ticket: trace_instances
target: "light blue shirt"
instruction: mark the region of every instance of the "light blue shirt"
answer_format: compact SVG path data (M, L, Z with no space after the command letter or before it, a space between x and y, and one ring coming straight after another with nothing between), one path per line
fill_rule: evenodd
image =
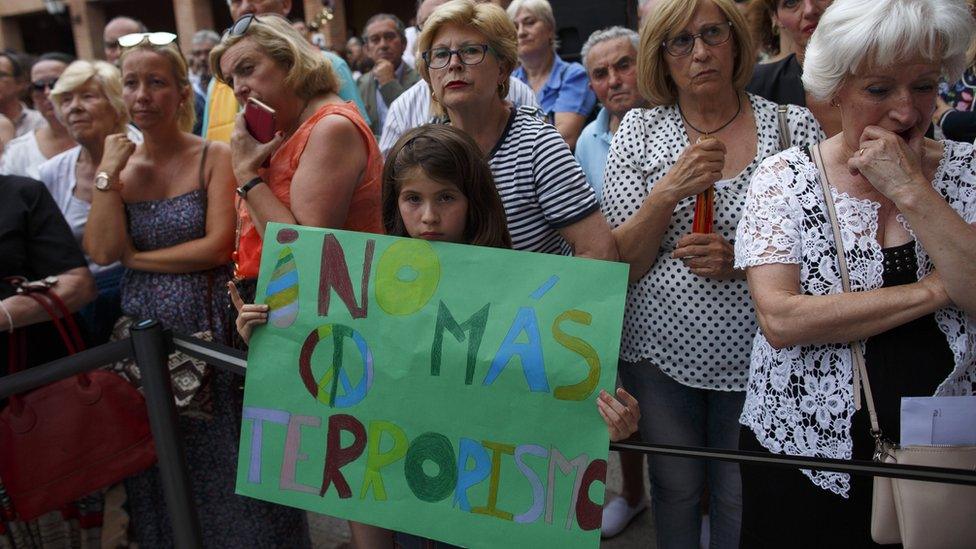
M329 51L322 51L323 55L328 59L339 81L339 87L337 94L344 100L354 102L367 125L371 123L370 119L366 111L366 108L360 95L354 79L346 61L336 54Z
M585 174L588 181L593 188L598 198L602 201L602 191L604 184L604 175L609 151L613 136L609 129L609 111L605 108L601 108L596 119L586 126L582 131L576 145L575 155Z
M596 96L589 86L589 81L585 69L578 63L572 63L564 61L557 55L548 79L544 86L537 93L537 99L541 108L546 114L550 122L554 124L554 115L558 112L566 112L578 114L586 117L591 113L596 103ZM513 76L528 84L528 77L523 67L519 67L513 72Z

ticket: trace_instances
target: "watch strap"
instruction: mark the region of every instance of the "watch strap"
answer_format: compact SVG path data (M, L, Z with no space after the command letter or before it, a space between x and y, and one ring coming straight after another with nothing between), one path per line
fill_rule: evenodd
M247 193L252 189L259 184L264 182L261 176L256 176L237 189L237 194L243 198L246 198Z

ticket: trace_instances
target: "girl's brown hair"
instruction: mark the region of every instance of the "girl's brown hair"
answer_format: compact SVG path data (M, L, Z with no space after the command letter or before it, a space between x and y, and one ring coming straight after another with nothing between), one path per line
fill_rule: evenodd
M395 236L408 236L399 208L398 199L402 180L411 169L419 168L430 178L442 183L455 185L468 200L464 240L466 244L504 248L512 247L503 205L496 189L488 163L473 139L461 130L445 124L432 124L418 127L405 133L391 149L383 170L382 205L383 224L387 234Z

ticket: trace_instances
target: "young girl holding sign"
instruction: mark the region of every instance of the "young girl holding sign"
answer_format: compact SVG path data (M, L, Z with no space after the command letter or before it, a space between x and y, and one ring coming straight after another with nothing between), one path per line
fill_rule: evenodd
M413 129L402 136L390 152L383 171L382 207L384 229L388 235L502 248L512 248L502 203L496 190L489 166L475 142L465 133L449 125L427 125ZM618 400L602 389L597 401L598 409L608 427L611 441L623 440L636 431L640 413L637 401L621 387L616 390ZM267 322L269 306L265 304L244 304L233 285L228 284L232 300L238 311L237 329L244 341L248 341L253 328ZM379 541L374 536L381 535L392 541L388 531L369 526L357 524L353 527L355 540L366 537Z

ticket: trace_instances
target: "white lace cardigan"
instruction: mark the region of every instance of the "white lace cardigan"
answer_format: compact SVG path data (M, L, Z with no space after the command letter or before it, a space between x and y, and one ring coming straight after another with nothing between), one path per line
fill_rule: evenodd
M752 430L761 444L774 453L847 459L852 457L851 421L854 410L851 351L848 344L810 345L773 349L760 329L754 340L746 399L740 422ZM804 150L793 148L766 159L755 172L738 229L735 247L735 267L742 268L773 263L800 264L800 291L809 295L824 295L842 292L833 234L826 213L817 169ZM833 191L853 291L868 291L882 286L883 256L877 237L877 203ZM976 393L976 320L957 308L947 307L934 313L939 329L944 333L954 357L954 369L936 390L936 395L970 395ZM976 223L976 160L972 144L945 141L945 152L931 184L967 223ZM816 485L846 497L850 484L849 475L840 473L804 471ZM933 263L916 239L919 279L933 270ZM900 222L910 231L907 221L899 215Z

